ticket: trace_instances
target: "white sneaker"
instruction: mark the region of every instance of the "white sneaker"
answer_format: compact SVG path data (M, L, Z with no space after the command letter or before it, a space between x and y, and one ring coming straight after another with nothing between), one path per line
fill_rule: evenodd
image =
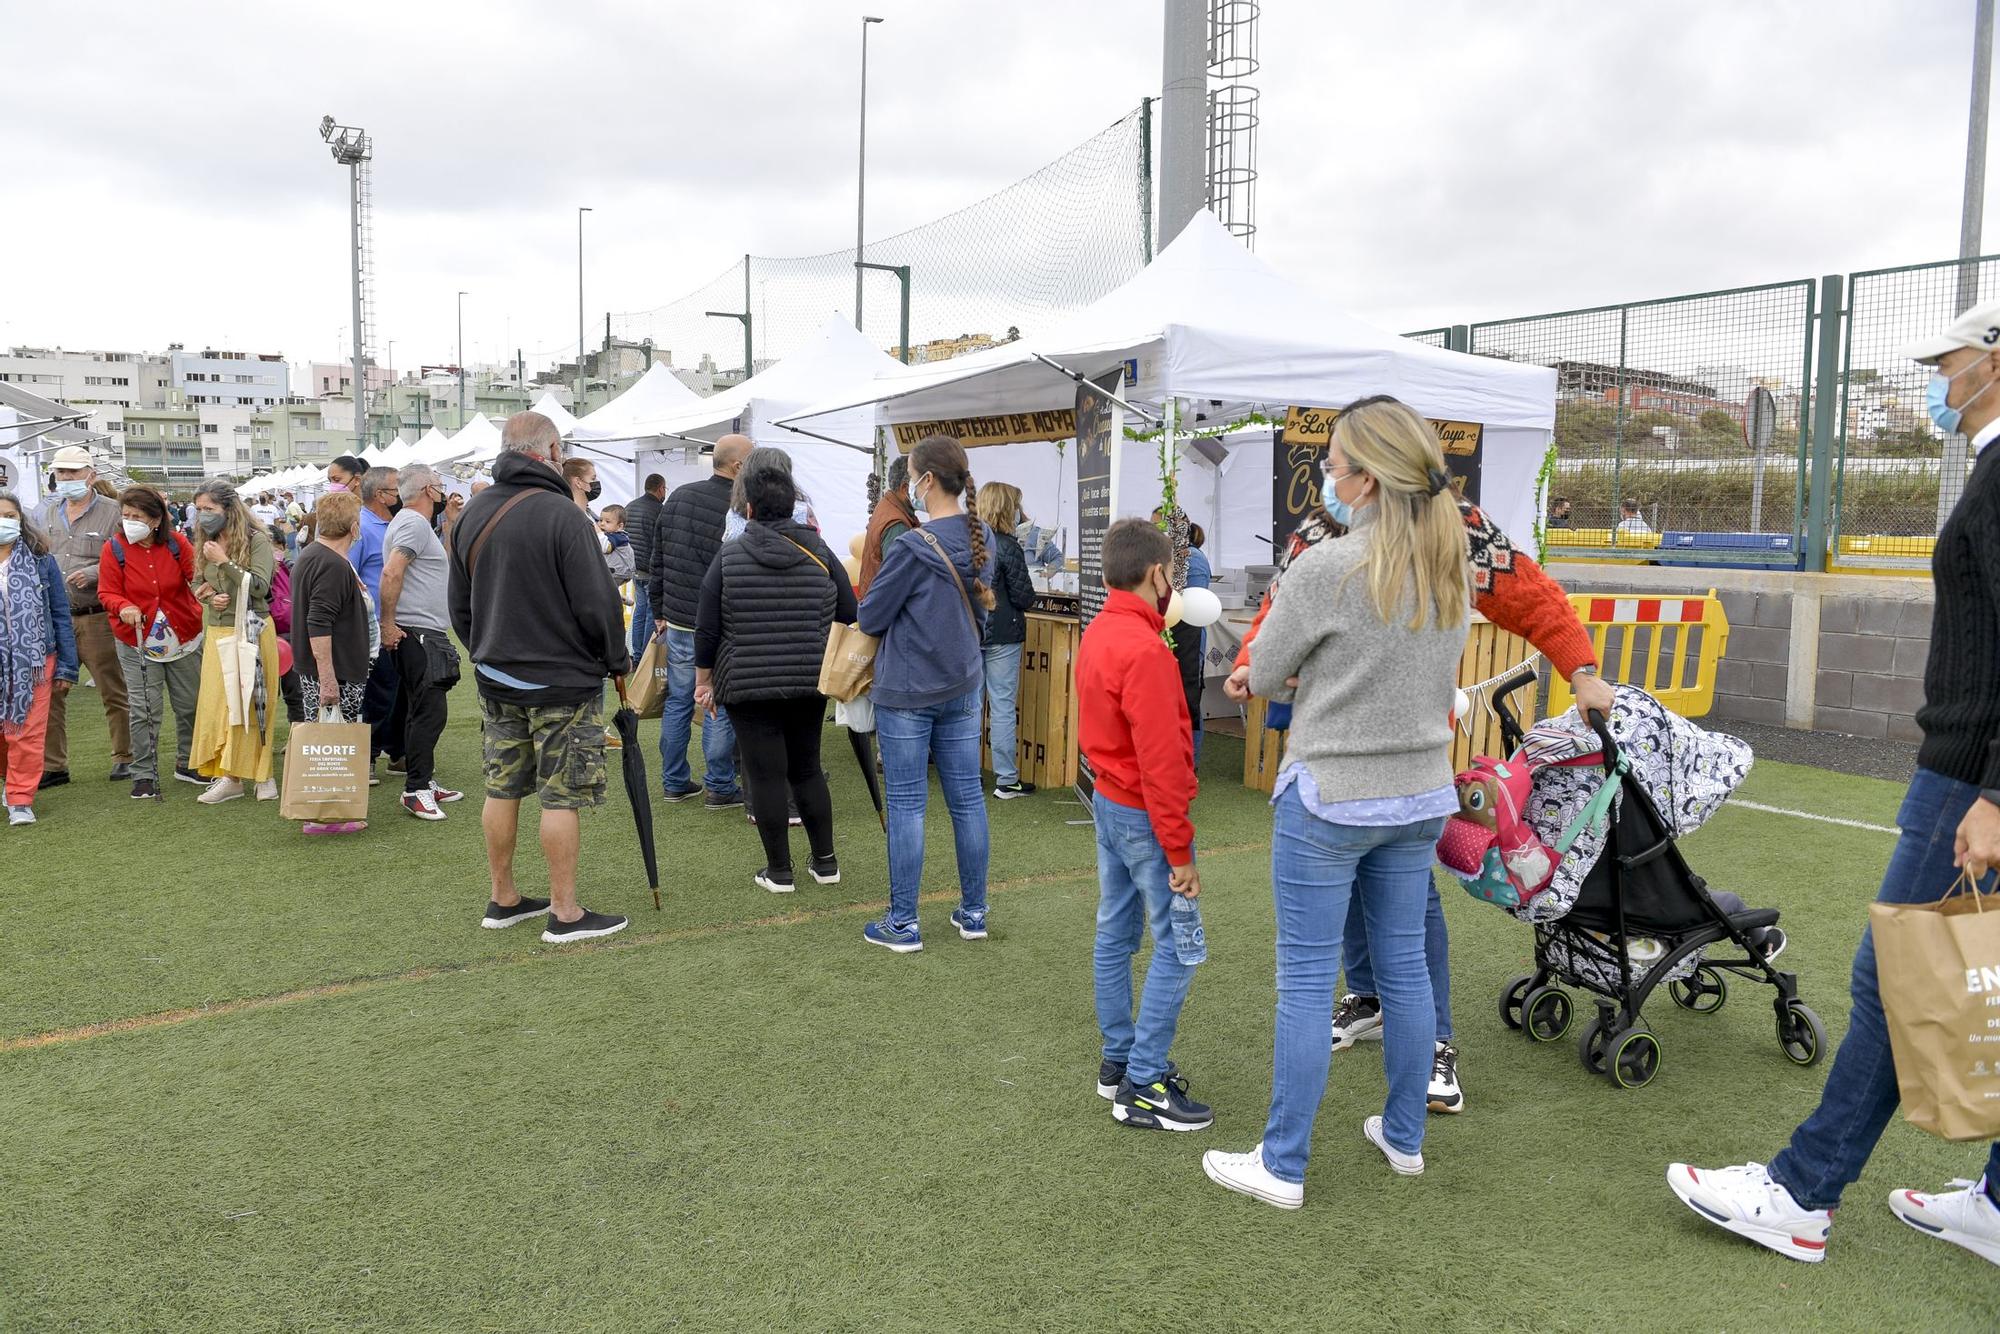
M445 820L446 816L439 806L434 793L431 789L427 788L412 792L406 792L401 795L400 802L407 812L418 819L432 822Z
M1337 1052L1359 1041L1382 1041L1381 1005L1378 998L1348 994L1342 996L1336 1004L1332 1018L1332 1050Z
M1933 1193L1905 1190L1894 1191L1889 1198L1889 1207L1900 1220L1918 1230L1959 1246L2000 1266L2000 1209L1986 1192L1986 1179L1976 1183L1960 1180L1950 1182L1951 1190Z
M1421 1175L1424 1170L1424 1161L1421 1153L1407 1154L1393 1148L1387 1141L1385 1136L1383 1118L1378 1115L1368 1117L1364 1123L1364 1136L1380 1150L1389 1164L1396 1173L1407 1176Z
M1457 1076L1457 1050L1451 1043L1439 1042L1435 1045L1433 1070L1427 1090L1427 1104L1430 1111L1454 1114L1464 1111L1464 1096Z
M277 800L279 796L279 788L274 778L259 781L256 788L255 799L260 802Z
M245 795L242 783L236 778L224 776L216 778L196 800L201 804L218 804L240 798Z
M8 821L10 826L24 826L36 823L36 818L32 806L22 805L7 805Z
M1681 1201L1710 1222L1795 1260L1816 1264L1824 1259L1830 1227L1830 1211L1802 1209L1785 1187L1771 1180L1764 1165L1753 1163L1717 1169L1703 1169L1675 1162L1667 1170L1667 1183Z
M1260 1143L1247 1153L1233 1153L1211 1150L1204 1153L1202 1163L1205 1174L1218 1185L1283 1209L1296 1210L1303 1204L1303 1186L1276 1178L1263 1164Z

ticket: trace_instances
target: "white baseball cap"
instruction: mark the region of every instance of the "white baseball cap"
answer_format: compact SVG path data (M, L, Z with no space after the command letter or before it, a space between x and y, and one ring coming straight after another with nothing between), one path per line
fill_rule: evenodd
M89 450L80 446L70 445L57 450L53 455L49 467L67 470L93 468L94 464Z
M1921 362L1931 362L1960 347L1990 352L2000 348L2000 300L1968 309L1942 332L1909 344L1900 350L1900 355Z

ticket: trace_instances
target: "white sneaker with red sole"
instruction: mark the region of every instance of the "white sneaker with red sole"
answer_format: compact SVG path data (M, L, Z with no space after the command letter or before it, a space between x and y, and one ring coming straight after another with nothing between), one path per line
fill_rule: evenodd
M1674 1162L1667 1170L1667 1183L1681 1201L1706 1220L1794 1260L1813 1263L1824 1260L1831 1220L1830 1211L1802 1208L1784 1186L1772 1181L1764 1165L1755 1163L1716 1169L1701 1168Z
M2000 1209L1988 1193L1984 1177L1977 1183L1954 1179L1949 1190L1934 1193L1899 1189L1889 1196L1889 1206L1894 1214L1912 1228L1955 1244L2000 1266Z
M440 808L435 794L429 788L413 792L404 792L400 799L403 807L408 813L417 818L428 821L443 821L447 816Z

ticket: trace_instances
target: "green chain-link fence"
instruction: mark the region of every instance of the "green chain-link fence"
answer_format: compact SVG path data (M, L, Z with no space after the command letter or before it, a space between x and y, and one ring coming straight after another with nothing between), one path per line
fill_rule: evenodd
M1567 526L1554 522L1549 541L1554 551L1644 551L1646 559L1792 564L1797 557L1802 518L1815 288L1809 280L1795 281L1476 324L1470 328L1470 352L1551 367L1557 374L1556 439L1558 462L1551 492L1569 503Z
M1929 419L1924 401L1929 370L1901 355L1907 344L1945 329L1962 309L2000 298L2000 256L1857 272L1850 280L1840 392L1831 538L1835 564L1863 568L1928 568L1933 538L1962 493L1971 453L1964 435L1944 436Z
M1146 263L1150 189L1145 141L1147 115L1141 107L1021 181L973 205L904 233L869 242L862 257L869 263L909 267L911 360L936 359L1044 329L1060 314L1087 305L1133 276ZM675 365L692 368L705 354L726 374L739 370L744 360L743 323L708 312L749 313L756 366L778 361L808 341L834 315L853 318L856 252L851 248L812 256L789 258L747 257L680 299L649 310L610 315L610 334L672 352ZM901 347L899 278L893 273L865 272L862 331L887 352Z

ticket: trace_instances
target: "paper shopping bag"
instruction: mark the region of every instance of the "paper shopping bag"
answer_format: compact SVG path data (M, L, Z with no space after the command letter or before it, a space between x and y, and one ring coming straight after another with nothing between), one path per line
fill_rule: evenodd
M668 691L668 658L665 636L657 636L649 642L633 672L628 688L627 702L640 719L660 718Z
M304 723L290 729L279 814L285 819L330 823L367 819L369 802L370 728L366 724Z
M2000 892L1981 894L1969 875L1963 875L1946 897L1932 904L1872 904L1870 911L1881 998L1884 1005L1904 1115L1913 1124L1948 1141L1981 1141L2000 1138Z
M871 688L879 639L861 632L857 626L836 622L830 625L818 683L819 693L836 701L851 701Z

